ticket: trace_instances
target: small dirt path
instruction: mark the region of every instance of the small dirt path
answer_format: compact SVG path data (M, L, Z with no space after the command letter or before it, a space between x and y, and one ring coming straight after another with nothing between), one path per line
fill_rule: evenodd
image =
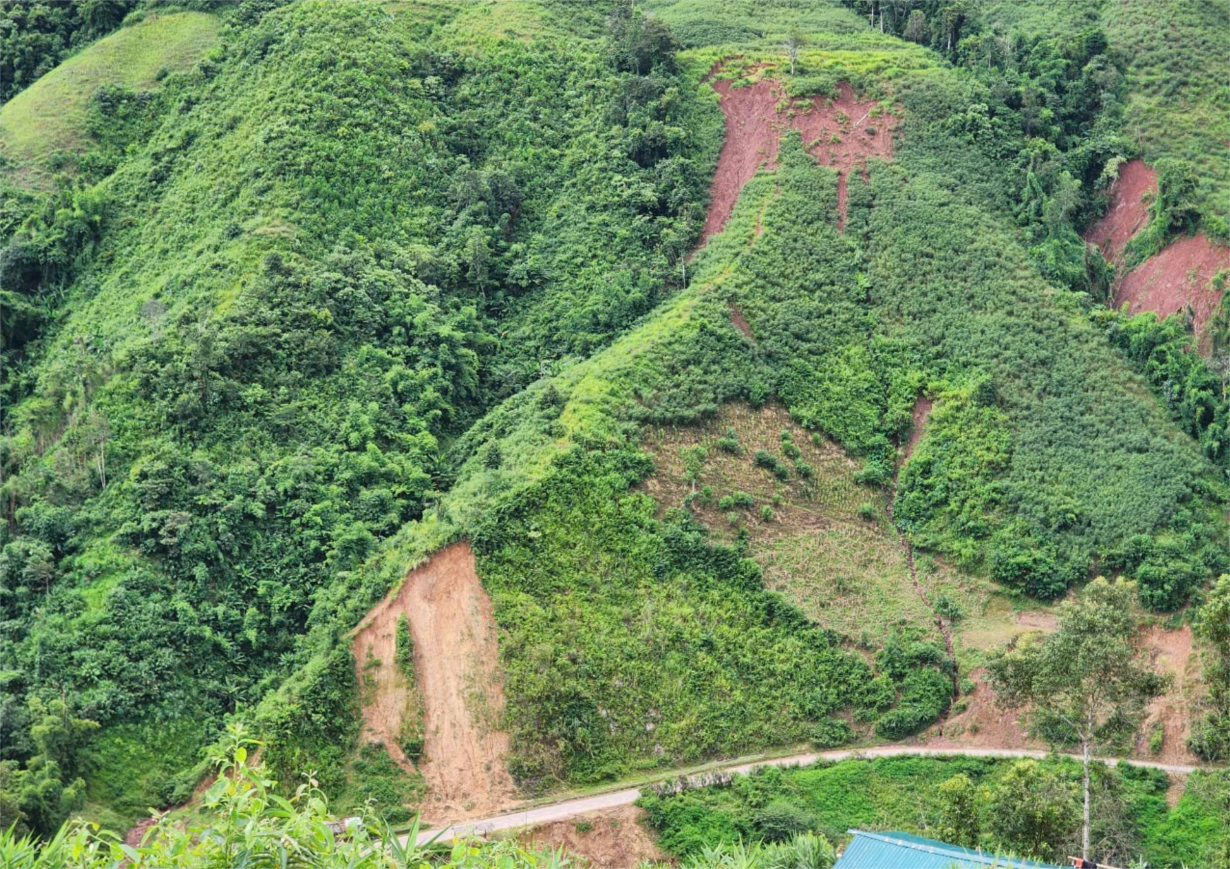
M911 430L903 450L902 458L895 471L886 505L886 512L895 529L904 554L913 586L920 599L933 615L935 624L944 640L947 655L952 666L951 677L954 701L960 694L958 667L951 624L939 614L930 598L928 591L918 578L912 543L905 532L896 524L893 513L897 489L897 480L901 469L908 461L923 434L933 408L933 401L925 396L918 396L912 411L912 423ZM941 721L948 717L946 712Z
M504 702L498 652L497 633L492 604L476 573L473 553L466 542L447 546L409 574L399 589L374 609L356 631L352 647L361 682L374 683L374 692L368 690L363 709L364 739L383 742L392 757L404 766L410 763L397 744L404 712L413 705L394 660L397 618L405 614L414 643L414 668L422 698L424 721L424 753L421 768L430 793L422 809L427 817L465 818L495 811L509 803L515 788L504 762L509 750L509 736L498 728Z
M420 832L418 840L421 845L436 839L446 842L458 837L483 836L502 831L533 828L635 803L646 785L581 798L565 799L555 803L526 808L492 817L455 824L441 829ZM907 756L943 757L948 756L966 756L988 758L1027 758L1042 759L1051 756L1050 752L1039 750L1012 750L977 748L932 748L905 746L881 746L871 748L805 753L744 763L734 762L716 767L717 771L739 774L747 774L758 768L771 766L782 767L809 765L818 761L838 761L854 759ZM1111 758L1095 758L1111 766L1121 763L1133 766L1159 769L1167 773L1184 775L1208 767ZM657 782L679 777L676 775L664 774ZM1079 760L1079 755L1065 754L1061 756Z

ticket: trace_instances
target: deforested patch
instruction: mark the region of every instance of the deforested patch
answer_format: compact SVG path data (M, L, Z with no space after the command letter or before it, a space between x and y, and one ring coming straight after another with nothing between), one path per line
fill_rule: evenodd
M1131 313L1151 311L1162 317L1178 313L1191 317L1192 330L1198 335L1203 335L1207 323L1218 310L1223 295L1213 280L1219 272L1230 269L1230 248L1213 242L1201 233L1175 241L1122 277L1115 288L1114 299L1115 306L1126 305Z
M1186 745L1192 719L1197 717L1198 661L1193 655L1193 634L1189 624L1176 629L1167 629L1157 626L1149 628L1143 635L1144 646L1148 649L1155 672L1169 676L1170 680L1167 690L1149 704L1141 727L1135 753L1139 756L1170 763L1183 764L1197 764L1197 760Z
M726 78L713 83L725 118L725 137L711 187L709 206L700 244L721 231L730 216L743 186L763 167L775 165L781 137L789 130L798 130L807 149L818 163L838 170L839 229L845 226L847 176L855 167L864 166L868 157L892 158L897 117L883 112L878 101L858 99L849 83L839 83L834 96L816 96L804 99L789 99L779 82L765 76L751 84L740 88Z
M921 626L938 641L933 615L918 596L896 532L886 515L883 491L857 481L860 464L834 443L801 427L778 403L755 408L735 403L724 406L715 418L701 425L660 427L649 432L643 444L654 458L656 471L639 486L657 500L661 512L680 506L708 528L715 542L746 540L749 554L762 568L765 587L785 594L810 618L861 646L876 648L903 623ZM917 567L926 585L968 613L982 612L986 584L928 556Z
M1117 177L1109 189L1107 212L1085 231L1085 240L1098 246L1107 262L1116 264L1121 261L1126 243L1148 222L1147 199L1157 194L1157 174L1141 160L1137 159L1126 162L1121 166Z
M510 737L499 728L504 702L493 606L477 576L473 554L467 542L450 545L410 572L401 586L382 601L358 628L352 645L363 696L363 740L383 743L393 759L406 768L417 761L427 783L429 795L424 810L432 819L471 817L505 807L513 793L513 784L505 766ZM412 667L407 673L405 644L407 631L412 644Z
M563 850L566 855L580 858L585 864L603 869L633 869L638 866L665 861L668 857L658 846L647 828L647 812L638 806L623 806L599 811L566 820L543 825L524 832L519 837L527 845Z

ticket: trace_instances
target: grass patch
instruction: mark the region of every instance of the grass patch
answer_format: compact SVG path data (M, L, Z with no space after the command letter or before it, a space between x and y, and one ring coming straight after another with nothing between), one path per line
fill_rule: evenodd
M55 152L84 150L86 116L91 96L102 85L121 85L137 91L154 88L161 74L189 69L216 43L219 21L214 15L197 12L179 12L162 15L148 15L141 21L104 38L58 66L0 108L0 152L10 164L6 171L16 183L44 186L52 179Z
M654 457L656 472L642 486L659 501L660 510L685 506L719 538L731 542L745 535L751 557L762 566L766 587L784 593L814 621L871 650L882 645L892 631L906 624L920 625L938 638L930 612L914 589L902 545L885 512L883 494L854 480L861 465L830 441L805 431L778 403L755 409L743 404L726 405L715 418L697 426L654 429L644 443ZM755 462L757 453L766 453L791 472L785 481ZM734 492L750 495L753 508L734 510L736 522L723 504ZM698 448L706 457L697 474L690 474L689 460ZM952 572L937 566L936 571L956 587L962 583ZM761 505L772 509L768 519L759 511ZM797 472L800 467L811 469L806 475Z

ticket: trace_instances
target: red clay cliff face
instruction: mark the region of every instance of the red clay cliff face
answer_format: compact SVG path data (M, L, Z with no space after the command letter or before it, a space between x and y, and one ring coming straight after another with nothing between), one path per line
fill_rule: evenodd
M1129 272L1119 275L1113 288L1112 302L1116 307L1126 304L1131 313L1151 311L1162 317L1189 310L1195 333L1202 337L1206 324L1219 307L1222 294L1212 288L1211 281L1218 271L1230 268L1230 248L1215 244L1202 234L1177 240ZM1098 245L1107 260L1121 270L1124 249L1130 239L1147 224L1148 217L1144 196L1157 193L1156 173L1139 159L1124 163L1110 193L1108 212L1085 232L1085 240Z
M1127 304L1132 313L1152 311L1163 317L1190 309L1194 330L1197 336L1202 336L1206 325L1220 305L1222 294L1211 286L1212 279L1219 270L1230 269L1230 248L1212 243L1206 236L1201 234L1177 240L1118 280L1114 295L1115 306Z
M1118 179L1111 185L1109 207L1106 214L1086 230L1085 240L1099 246L1106 261L1116 265L1121 261L1124 248L1128 242L1147 222L1147 207L1143 200L1146 194L1154 197L1157 192L1156 173L1141 160L1135 159L1120 166Z
M875 101L860 101L848 84L840 84L836 98L817 97L787 105L781 87L771 79L763 79L750 86L736 89L728 79L714 83L726 121L726 134L711 188L710 203L700 245L722 230L742 189L761 167L775 165L781 136L790 129L799 131L806 149L822 164L838 170L839 228L844 226L846 209L846 182L849 172L870 157L892 158L892 135L898 119L888 114L872 118Z

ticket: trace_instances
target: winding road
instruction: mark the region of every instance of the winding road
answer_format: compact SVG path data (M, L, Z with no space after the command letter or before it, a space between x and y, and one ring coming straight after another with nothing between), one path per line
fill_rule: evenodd
M647 783L640 786L612 791L587 797L575 798L480 819L465 821L441 829L422 831L418 837L418 844L427 844L433 840L448 841L458 837L481 836L501 831L532 827L574 818L592 812L632 804L640 797L641 791L653 783ZM901 756L959 756L1005 758L1044 758L1052 755L1048 752L1037 750L1008 750L973 748L932 748L901 746L884 746L870 748L807 753L715 767L687 778L697 778L717 772L746 774L757 768L769 766L804 766L820 760L837 761L850 759ZM1168 773L1187 774L1204 767L1170 764L1130 759L1096 758L1109 765L1123 763L1162 770ZM1061 756L1081 760L1078 755L1065 754ZM666 775L658 782L677 777Z

